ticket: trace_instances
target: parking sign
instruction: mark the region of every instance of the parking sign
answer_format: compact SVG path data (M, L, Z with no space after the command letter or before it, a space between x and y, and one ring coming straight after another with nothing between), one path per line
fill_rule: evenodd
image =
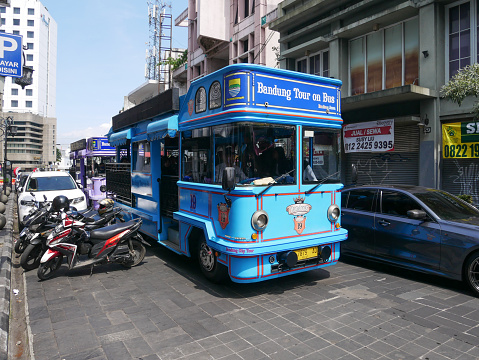
M4 33L0 33L0 76L22 77L22 36Z

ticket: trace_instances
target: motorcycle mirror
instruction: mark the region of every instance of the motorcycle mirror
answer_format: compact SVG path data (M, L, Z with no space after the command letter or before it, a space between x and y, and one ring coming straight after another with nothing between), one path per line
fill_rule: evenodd
M44 201L46 202L47 200L47 198L45 194L43 194Z

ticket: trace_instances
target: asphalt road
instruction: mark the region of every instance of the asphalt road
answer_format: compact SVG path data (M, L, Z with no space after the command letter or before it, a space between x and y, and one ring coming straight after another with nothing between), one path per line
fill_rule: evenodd
M65 263L55 278L40 283L35 270L25 273L27 319L34 359L97 360L143 359L225 359L431 359L479 359L479 300L461 283L355 260L340 263L331 267L261 283L214 285L205 280L194 263L155 244L149 249L144 262L136 267L128 270L116 265L106 265L95 268L92 277L88 269L68 272Z

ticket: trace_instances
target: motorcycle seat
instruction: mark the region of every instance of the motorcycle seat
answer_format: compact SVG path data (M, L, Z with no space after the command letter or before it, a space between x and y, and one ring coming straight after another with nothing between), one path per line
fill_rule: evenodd
M131 220L123 223L119 223L90 231L90 238L93 239L105 240L110 238L120 233L125 230L132 228L133 225L137 223L135 220Z

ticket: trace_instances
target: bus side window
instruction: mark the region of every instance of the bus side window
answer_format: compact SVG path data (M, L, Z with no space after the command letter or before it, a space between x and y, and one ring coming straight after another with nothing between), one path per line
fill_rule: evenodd
M210 132L210 128L195 129L190 132L184 132L182 136L182 170L181 179L184 181L188 181L202 183L211 183L212 173L212 157Z

